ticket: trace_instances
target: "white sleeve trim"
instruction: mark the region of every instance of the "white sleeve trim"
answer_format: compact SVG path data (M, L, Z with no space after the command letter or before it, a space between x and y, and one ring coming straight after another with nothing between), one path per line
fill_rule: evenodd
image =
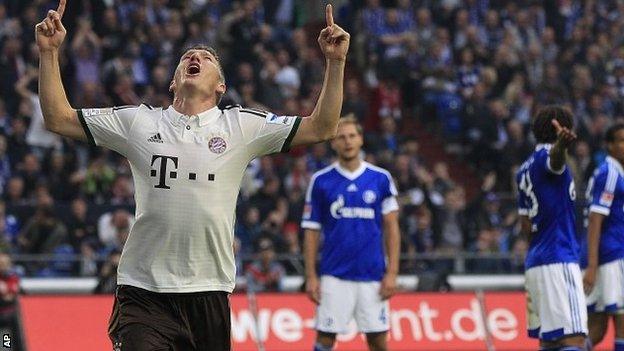
M591 205L590 208L590 212L592 212L600 214L607 216L610 214L610 209L602 206L596 205Z
M529 212L529 210L528 209L520 208L518 210L518 214L521 216L528 216Z
M313 221L307 220L305 220L301 222L301 227L305 229L307 229L320 230L322 226L321 225L320 223Z
M566 168L566 165L565 162L561 170L554 170L551 165L551 159L549 155L547 158L547 167L550 172L558 175L562 175L564 172Z
M382 214L385 215L391 212L399 210L399 206L396 197L392 196L387 198L383 200L381 207L382 207Z

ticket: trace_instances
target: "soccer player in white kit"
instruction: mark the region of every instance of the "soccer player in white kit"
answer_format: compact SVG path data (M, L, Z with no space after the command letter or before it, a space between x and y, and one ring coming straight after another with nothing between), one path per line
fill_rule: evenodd
M67 0L61 0L57 11L50 10L44 20L36 25L36 39L40 51L39 94L47 128L58 134L114 150L129 159L135 184L136 220L123 249L118 271L118 288L109 326L109 334L115 350L231 350L229 296L235 285L235 265L233 247L236 200L244 170L252 159L259 156L287 150L292 146L314 143L330 139L335 135L342 103L344 70L350 35L333 22L331 4L326 9L327 26L320 32L318 43L326 59L324 83L316 107L309 117L282 116L235 106L221 110L216 106L226 89L220 62L214 50L202 46L189 49L181 57L169 87L174 95L173 105L166 109L146 105L75 110L67 100L61 79L58 59L60 46L66 34L61 20Z
M306 289L310 298L318 305L316 319L317 338L313 351L328 351L333 348L337 334L348 332L348 323L355 318L359 331L366 334L369 349L373 351L387 351L387 332L389 328L389 299L395 292L399 263L400 237L398 219L397 191L389 172L361 160L360 155L363 139L362 128L353 117L341 118L336 138L331 143L339 161L313 174L307 193L302 225L305 230ZM320 267L320 282L316 270L316 261L321 233L323 238ZM388 263L383 249L385 245Z
M603 339L607 329L609 319L613 319L616 333L613 351L624 351L624 169L621 164L624 160L624 124L618 122L607 130L605 138L608 154L607 158L595 171L588 185L586 198L588 207L588 224L586 245L582 245L586 251L582 257L582 267L585 267L584 279L584 285L587 297L589 336L593 345L597 345Z

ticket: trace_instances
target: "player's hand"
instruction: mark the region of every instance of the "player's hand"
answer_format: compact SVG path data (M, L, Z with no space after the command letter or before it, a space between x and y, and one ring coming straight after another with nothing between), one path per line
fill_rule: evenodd
M597 273L597 268L595 267L587 267L584 274L583 279L583 283L584 291L586 295L590 294L594 287Z
M569 146L571 144L576 140L577 136L573 131L566 127L561 126L559 122L555 119L552 119L551 122L554 127L556 131L557 137L557 141L555 141L565 147Z
M35 27L36 42L39 48L40 52L58 50L66 35L66 30L61 22L62 17L65 9L66 0L60 0L59 5L56 11L50 9L45 19L37 24Z
M394 274L385 274L381 283L380 289L379 293L383 301L384 300L388 299L391 297L396 293L397 286L396 285L396 275Z
M328 4L326 7L326 22L327 26L321 31L318 40L322 52L328 60L345 61L349 46L350 40L350 34L334 23L332 5Z
M306 292L309 298L316 304L320 304L320 286L319 281L317 277L311 277L306 280Z

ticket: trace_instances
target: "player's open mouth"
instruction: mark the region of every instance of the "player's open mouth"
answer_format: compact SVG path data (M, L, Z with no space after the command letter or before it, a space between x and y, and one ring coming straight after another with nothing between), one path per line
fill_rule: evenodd
M188 65L186 70L186 74L191 76L195 76L200 74L201 66L197 63L192 63Z

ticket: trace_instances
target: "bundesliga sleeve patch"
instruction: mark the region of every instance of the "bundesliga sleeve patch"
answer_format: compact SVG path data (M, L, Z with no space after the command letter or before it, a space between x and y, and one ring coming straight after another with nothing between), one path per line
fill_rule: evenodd
M600 198L599 204L606 206L610 206L614 198L614 194L609 192L603 192Z
M290 125L295 121L296 117L292 116L278 116L272 113L269 113L266 117L266 122L270 124L286 125Z
M112 114L113 112L113 108L94 108L90 109L86 109L82 110L83 115L85 118L93 116L100 115Z

